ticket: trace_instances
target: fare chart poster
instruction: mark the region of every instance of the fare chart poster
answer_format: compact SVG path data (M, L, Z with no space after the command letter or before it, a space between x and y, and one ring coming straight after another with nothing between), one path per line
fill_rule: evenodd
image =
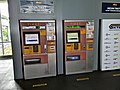
M53 14L54 12L54 1L52 0L20 0L20 12L23 13L34 13L47 14Z
M101 25L102 25L101 30L101 70L103 71L107 70L111 70L120 69L120 19L104 19L100 21L102 22Z

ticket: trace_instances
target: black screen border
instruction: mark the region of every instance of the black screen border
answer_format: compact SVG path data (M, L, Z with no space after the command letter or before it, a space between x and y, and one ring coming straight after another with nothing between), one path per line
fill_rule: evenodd
M40 45L40 32L39 31L37 32L23 32L24 44L25 46L32 45ZM25 38L26 33L27 34L38 34L38 38L39 42L38 44L25 44L26 39Z
M66 31L66 43L80 43L80 30L76 30L74 31ZM79 41L77 42L68 42L67 33L78 33L78 35Z

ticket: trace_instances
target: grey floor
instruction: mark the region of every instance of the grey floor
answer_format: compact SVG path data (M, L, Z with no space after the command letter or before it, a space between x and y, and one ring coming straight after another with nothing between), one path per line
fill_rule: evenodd
M13 68L13 60L12 59L9 59L5 60L0 60L0 90L22 90L20 86L16 83L14 79Z
M24 80L14 80L13 67L13 63L12 59L8 59L6 60L0 60L0 90L120 90L120 70L110 71L103 72L99 71L94 72L90 73L81 74L75 75L69 75L67 76L63 75L54 77L50 77L38 79ZM87 80L78 80L82 78L90 78ZM115 74L119 76L114 76Z

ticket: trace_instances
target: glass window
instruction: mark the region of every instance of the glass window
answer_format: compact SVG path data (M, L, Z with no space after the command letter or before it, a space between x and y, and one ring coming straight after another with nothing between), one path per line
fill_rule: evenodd
M0 56L4 54L3 53L2 43L0 43Z
M4 51L4 55L12 55L12 52L11 43L3 43Z
M0 42L2 42L2 40L1 29L0 30Z
M0 56L4 56L5 54L5 56L10 55L12 55L12 51L11 42L10 33L9 20L8 5L7 1L6 0L2 2L0 2L0 22L1 20L0 25Z
M8 40L8 26L2 26L2 30L3 42L9 41Z

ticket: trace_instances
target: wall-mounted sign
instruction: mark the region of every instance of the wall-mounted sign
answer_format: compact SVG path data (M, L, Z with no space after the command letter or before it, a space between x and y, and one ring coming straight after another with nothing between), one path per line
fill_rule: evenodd
M34 13L47 14L53 14L54 12L54 1L52 0L20 0L20 12L23 13Z
M120 13L120 3L114 3L106 2L102 2L102 13Z
M111 70L120 69L120 19L102 19L101 23L102 23L101 30L102 34L101 32L101 70Z

